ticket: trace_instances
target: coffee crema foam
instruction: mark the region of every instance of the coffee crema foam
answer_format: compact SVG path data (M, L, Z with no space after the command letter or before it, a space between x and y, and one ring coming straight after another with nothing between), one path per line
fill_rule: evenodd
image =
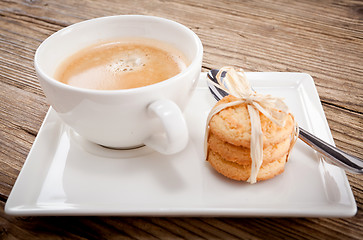
M102 90L112 90L136 88L153 84L166 80L176 75L184 70L189 64L189 62L182 52L166 43L157 40L140 38L134 39L119 39L114 41L101 43L90 46L79 51L64 60L56 70L55 79L63 83L73 86L82 88Z

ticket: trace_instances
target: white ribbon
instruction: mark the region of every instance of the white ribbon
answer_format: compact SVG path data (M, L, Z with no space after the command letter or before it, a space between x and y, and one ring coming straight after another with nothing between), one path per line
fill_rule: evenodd
M252 90L250 85L243 70L236 71L233 67L222 67L219 71L216 77L218 82L218 84L211 81L212 84L237 98L237 100L229 103L221 104L211 110L208 116L207 121L204 148L206 156L207 158L208 150L207 143L209 135L209 122L214 115L226 108L238 105L244 103L248 104L247 105L251 123L251 130L250 153L252 161L251 168L251 174L247 182L251 183L256 183L258 173L263 161L263 135L259 113L260 112L274 123L281 127L285 126L286 115L289 114L289 110L286 104L284 103L282 98L274 97L270 95L262 95L257 93ZM298 136L298 128L296 122L294 121L295 126L292 135L292 142L288 154L289 154ZM225 71L225 75L222 79L221 75Z

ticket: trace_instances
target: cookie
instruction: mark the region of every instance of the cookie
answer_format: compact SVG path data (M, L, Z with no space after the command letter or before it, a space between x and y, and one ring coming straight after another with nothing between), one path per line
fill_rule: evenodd
M217 153L210 151L207 160L216 171L228 178L240 181L247 181L250 175L251 171L251 164L243 165L238 164L233 162L227 161ZM286 163L287 155L285 155L278 159L269 163L262 165L257 176L257 181L267 180L276 176L280 174L284 171L285 163Z
M225 160L233 162L240 164L251 164L250 148L243 147L234 145L227 142L220 140L214 133L210 133L208 141L208 145L210 150L222 156ZM263 153L263 164L265 164L280 158L286 154L290 147L290 137L289 137L278 143L268 145L264 146Z
M241 104L223 109L212 117L209 123L210 131L220 139L231 144L248 148L250 147L251 127L250 119L247 107L247 103L243 103ZM293 130L294 124L293 118L290 113L286 115L285 124L283 128L274 123L260 112L261 127L263 134L263 142L264 146L281 142L290 136ZM237 98L232 95L228 95L218 102L215 107L223 103L227 103L235 101Z

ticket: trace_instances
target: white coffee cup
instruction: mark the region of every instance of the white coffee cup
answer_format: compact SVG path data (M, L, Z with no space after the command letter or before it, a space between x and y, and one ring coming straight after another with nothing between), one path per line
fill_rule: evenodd
M78 23L65 28L48 37L38 48L35 55L35 67L38 78L49 103L55 110L61 119L83 138L100 145L115 148L128 149L146 145L162 154L173 154L184 149L188 141L188 129L183 116L182 111L186 106L197 84L200 75L203 51L202 43L195 33L186 27L176 22L162 18L150 16L122 15L94 19ZM155 39L171 44L184 53L191 63L185 70L170 79L151 85L138 88L119 90L93 90L75 87L59 82L53 78L55 72L60 63L69 56L90 45L103 41L123 37L138 37Z

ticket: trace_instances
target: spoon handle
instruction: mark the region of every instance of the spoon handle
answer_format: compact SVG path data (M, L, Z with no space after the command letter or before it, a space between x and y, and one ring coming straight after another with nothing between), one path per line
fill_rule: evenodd
M362 174L363 172L363 162L362 160L343 151L339 149L317 137L305 130L299 127L299 138L315 150L325 156L326 156L325 160L346 170L353 173L357 173Z
M323 155L325 160L328 162L346 170L353 173L363 174L363 160L349 154L331 145L317 137L305 130L299 127L299 138L315 150ZM215 87L211 84L208 83L209 90L217 101L218 101L228 94L224 91L220 89ZM219 70L215 69L209 71L207 76L211 80L216 82L216 76Z

